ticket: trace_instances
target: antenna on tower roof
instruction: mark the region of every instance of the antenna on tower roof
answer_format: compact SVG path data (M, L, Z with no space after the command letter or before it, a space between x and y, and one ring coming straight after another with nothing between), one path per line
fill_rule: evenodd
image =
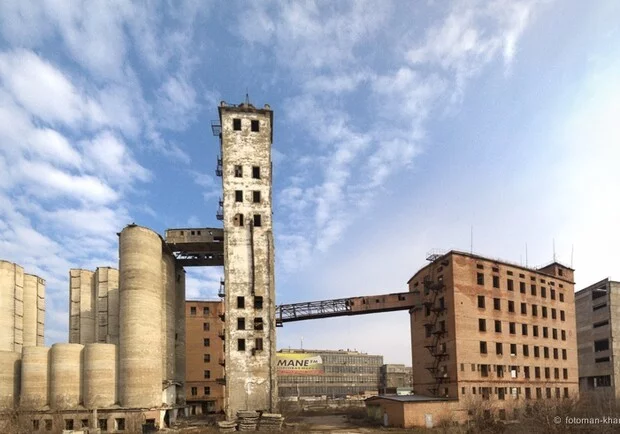
M246 105L249 105L250 104L249 99L249 95L247 87L246 86L245 102Z

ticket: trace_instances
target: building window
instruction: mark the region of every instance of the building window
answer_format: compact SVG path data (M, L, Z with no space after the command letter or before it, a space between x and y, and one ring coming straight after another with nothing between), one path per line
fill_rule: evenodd
M493 276L493 287L496 288L500 288L499 277L500 276Z
M125 430L125 418L116 418L115 421L116 429L117 431L121 431Z
M556 298L556 291L554 289L550 289L550 298L553 300L557 299Z
M484 295L478 295L478 308L485 308L485 299Z
M498 342L496 344L496 354L498 355L502 355L503 353L503 347L502 343Z
M543 329L543 338L548 338L548 327L544 326Z
M245 330L245 318L241 317L237 318L237 330Z
M259 121L257 120L251 120L251 131L254 132L259 132Z
M73 430L74 428L74 423L73 419L65 419L65 430Z
M541 296L542 298L546 298L546 287L542 287L540 288Z
M521 314L527 314L527 304L525 303L521 303Z
M205 347L209 347L210 345L210 339L208 338L204 338L203 341L203 346Z
M516 323L512 322L510 322L509 325L509 333L512 334L516 334Z
M559 368L554 368L554 379L559 379L560 377L559 372Z
M263 297L261 296L255 296L254 299L254 309L262 309L263 307Z
M522 324L522 334L523 336L527 336L528 335L528 331L527 324Z
M550 369L549 367L545 367L544 369L545 373L545 379L550 379Z
M514 281L511 279L507 279L507 287L508 291L514 291Z
M540 353L539 346L535 346L533 347L534 349L534 356L535 358L539 358L540 357Z
M494 323L495 325L495 332L500 333L501 333L502 329L501 325L501 321L497 320L496 319Z
M243 227L244 225L244 221L243 214L239 213L235 215L233 221L234 226L239 227Z
M254 214L253 217L253 223L255 227L261 227L262 225L261 219L261 215L259 214Z
M203 360L205 363L209 363L210 361L210 354L206 353L204 354L203 355Z
M477 273L477 284L482 285L484 285L484 274L482 273Z
M529 346L525 344L523 346L523 356L525 357L529 357Z
M549 349L546 345L544 348L543 346L543 350L544 358L547 359L549 358Z
M240 131L241 129L241 119L237 118L233 118L233 130L236 131Z
M539 379L541 378L540 371L540 367L535 367L535 378Z
M558 339L557 329L553 328L552 331L552 338L556 340Z
M501 309L500 300L499 298L494 298L494 308L495 310L499 310Z
M484 319L479 319L479 331L483 331L482 332L486 331L486 320Z
M531 389L530 387L526 387L525 390L525 399L529 400L530 398L531 400Z
M557 319L557 312L555 308L551 308L551 315L552 319Z
M547 313L547 307L545 306L541 306L542 312L542 316L543 318L547 318L548 314Z
M508 312L513 313L514 313L514 301L510 300L508 302Z
M190 315L196 315L196 308L197 307L194 306L190 307Z
M568 370L567 368L563 368L563 379L568 379Z
M237 308L240 309L244 309L245 307L245 301L244 296L238 296L237 299Z
M253 203L260 203L261 201L261 192L259 191L253 191L252 193L253 199Z
M562 349L562 359L565 360L567 359L567 351L566 349Z
M204 389L204 395L210 395L210 388L209 386L205 386Z
M569 398L569 391L568 387L564 387L564 398Z
M517 344L510 344L510 355L512 356L516 356L517 350Z
M536 398L538 399L542 399L542 388L538 387L536 389Z
M477 269L484 269L484 268L483 264L478 264L476 265Z
M565 313L562 309L560 312L560 317L561 321L565 321Z
M537 295L536 292L537 292L536 290L536 286L535 284L531 284L531 294L532 296L536 296Z
M600 340L594 341L594 350L595 352L599 352L609 350L609 340L607 339L604 339Z
M538 306L534 304L533 304L531 308L532 310L532 316L537 316L538 314Z
M534 338L539 336L539 326L537 325L533 325L532 328Z
M241 190L235 190L235 202L243 202L243 191Z
M102 431L107 431L107 419L103 418L99 419L98 420L98 425L97 427ZM50 428L51 430L51 425Z
M480 341L480 353L483 354L487 354L487 343L484 341Z
M256 338L255 341L255 350L258 351L262 351L263 349L263 339L261 338Z
M211 370L204 370L203 376L204 374L204 379L210 379L211 376L210 371Z
M489 365L485 364L481 365L479 365L480 367L480 373L481 377L488 377L489 373ZM485 352L486 354L486 349ZM486 346L486 343L485 344Z
M593 328L597 328L605 326L609 324L609 322L608 320L604 320L593 324Z
M241 177L243 176L243 172L242 167L241 165L235 165L234 168L234 176L237 177Z
M203 331L209 331L210 329L210 324L208 322L204 322L206 323L203 323Z
M520 289L520 293L521 293L525 294L526 292L526 286L525 282L521 282L519 283Z
M210 311L209 307L207 306L205 307L203 307L203 315L209 315Z
M32 422L33 431L38 431L39 429L39 424L41 422L37 419L33 419Z
M245 351L245 339L237 339L237 350L240 351Z
M565 330L561 330L561 340L565 341L566 339L566 334Z
M259 318L254 318L254 330L258 331L263 330L263 318L257 317Z
M258 166L253 166L252 169L252 178L255 179L259 179L261 178L260 171L260 167Z
M524 378L529 379L530 377L530 370L529 366L524 366Z
M564 294L560 292L559 295L559 300L560 302L564 302Z

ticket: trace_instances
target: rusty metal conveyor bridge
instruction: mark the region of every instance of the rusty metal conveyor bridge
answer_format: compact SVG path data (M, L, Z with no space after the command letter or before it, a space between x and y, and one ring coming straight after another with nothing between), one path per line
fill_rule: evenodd
M415 309L414 292L397 293L376 295L307 302L280 305L276 307L276 324L279 328L286 322L298 321L331 317L346 316Z

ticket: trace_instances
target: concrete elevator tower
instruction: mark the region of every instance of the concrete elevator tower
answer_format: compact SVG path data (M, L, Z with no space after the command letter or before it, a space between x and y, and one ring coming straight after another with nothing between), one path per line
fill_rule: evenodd
M224 224L225 326L225 401L227 420L233 420L239 410L275 411L277 407L275 308L274 247L272 224L272 163L271 156L273 113L268 105L260 109L254 108L247 100L239 105L220 104L219 111L221 130L221 157L218 161L218 172L221 172L223 185L222 217Z

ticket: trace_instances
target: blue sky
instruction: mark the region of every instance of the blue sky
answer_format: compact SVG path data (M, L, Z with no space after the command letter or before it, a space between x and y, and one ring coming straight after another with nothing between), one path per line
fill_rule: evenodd
M404 1L210 2L44 1L6 1L0 4L0 255L47 279L47 343L67 341L68 269L74 267L117 266L117 232L132 221L162 232L171 227L220 225L215 217L221 182L214 174L218 143L209 130L220 100L241 103L247 90L253 103L274 108L274 190L278 304L406 290L406 281L423 264L429 249L469 249L472 226L475 252L525 264L525 245L529 266L551 261L554 242L558 260L574 264L578 288L608 276L618 276L620 204L618 200L620 149L620 3L613 1ZM316 348L351 348L383 355L388 363L411 363L407 312L293 323L278 331L278 346ZM189 270L188 297L215 298L222 269Z

